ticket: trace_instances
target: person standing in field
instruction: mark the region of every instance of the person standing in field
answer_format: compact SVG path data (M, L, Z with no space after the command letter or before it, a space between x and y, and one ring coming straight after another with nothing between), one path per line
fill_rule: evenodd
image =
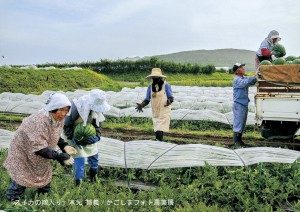
M10 146L7 157L5 160L3 165L7 170L12 180L6 194L9 201L17 201L24 193L26 188L37 188L38 193L46 193L50 191L50 184L52 176L51 163L51 159L56 160L63 165L69 165L73 164L74 160L70 155L76 154L76 150L72 147L60 137L63 129L65 116L69 114L71 103L67 97L63 94L57 93L53 93L48 99L44 108L24 119L22 123L15 133ZM57 146L63 151L61 153L55 150Z
M256 75L251 77L244 76L245 72L244 68L245 64L236 63L233 67L232 69L235 74L235 77L233 81L233 129L234 135L233 139L235 147L236 146L244 146L245 144L242 140L242 135L246 124L248 112L248 104L250 101L248 97L248 90L250 85L254 85L256 83L257 79L256 80Z
M146 77L152 79L152 84L148 86L146 97L142 103L138 103L136 108L137 112L143 112L142 108L149 104L151 100L152 114L152 118L156 139L163 142L163 138L164 132L169 132L170 118L171 108L171 104L174 100L174 99L171 87L166 81L166 76L162 74L161 68L153 68L150 75Z
M256 53L255 60L255 67L257 71L259 67L259 63L264 60L268 60L271 62L272 62L272 58L273 52L272 53L273 47L274 45L278 43L281 39L279 36L279 34L276 30L272 30L268 35L261 43L259 48Z
M78 186L81 184L84 177L85 169L85 163L87 159L89 167L89 173L91 182L95 182L98 171L98 166L99 159L97 142L100 141L101 133L100 127L100 123L105 120L104 113L110 110L110 106L108 104L106 100L106 95L104 91L98 89L94 89L87 94L82 96L77 99L73 99L72 104L71 115L65 119L64 133L63 135L69 143L69 144L74 146L78 153L74 157L74 162L73 166L75 173L75 185ZM76 126L83 122L83 127L90 123L94 126L97 134L86 141L86 145L77 145L78 141L74 137L74 130Z

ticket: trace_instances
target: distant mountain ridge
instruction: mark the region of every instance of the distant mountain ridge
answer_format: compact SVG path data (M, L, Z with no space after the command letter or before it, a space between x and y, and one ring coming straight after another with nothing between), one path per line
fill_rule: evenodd
M203 65L207 65L211 64L217 67L231 67L237 62L241 63L245 63L249 70L254 69L255 61L255 51L246 50L238 49L217 49L215 50L203 50L185 51L176 53L161 55L155 55L160 59L166 61L170 61L184 63L198 64Z
M246 70L250 71L254 71L255 59L255 51L238 49L233 49L230 48L226 49L206 50L202 50L184 51L175 53L160 55L156 55L144 57L145 58L153 57L157 57L161 60L165 61L169 61L181 63L187 63L205 65L213 65L217 67L227 67L231 68L237 62L246 64ZM124 60L130 60L135 61L144 58L138 57L128 57Z

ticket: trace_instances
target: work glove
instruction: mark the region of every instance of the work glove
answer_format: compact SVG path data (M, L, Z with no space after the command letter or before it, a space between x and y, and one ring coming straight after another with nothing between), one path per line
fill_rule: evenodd
M63 161L68 160L71 158L69 154L65 153L59 153L55 155L55 159L63 166L65 165L65 162Z
M63 161L65 165L71 165L75 162L74 161L73 157L69 157L71 158Z
M73 137L71 141L72 141L72 143L78 147L80 149L82 149L82 146L77 144L76 141L77 140Z
M166 103L165 107L171 105L173 101L173 99L172 98L168 98L167 101L167 105Z
M136 108L135 108L137 112L140 112L138 113L143 112L143 109L141 109L145 106L144 105L142 102L141 104L137 103L136 102L137 106Z
M88 139L87 144L93 144L99 141L100 141L100 137L96 135L97 136L91 137L92 138Z
M73 147L68 145L64 147L64 150L67 154L71 155L75 155L77 152L77 150Z

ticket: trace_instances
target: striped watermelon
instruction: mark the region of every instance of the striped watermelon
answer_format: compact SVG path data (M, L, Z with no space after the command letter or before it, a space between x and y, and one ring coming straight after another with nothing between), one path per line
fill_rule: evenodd
M295 59L293 62L293 64L300 64L300 59Z
M292 61L298 58L295 56L289 55L291 56L287 56L286 59L285 57L286 61Z
M74 130L74 135L73 135L76 141L76 144L79 145L85 145L87 144L87 140L95 136L96 136L96 132L95 128L91 123L87 123L87 124L84 128L83 123L83 122L78 124L77 124Z
M273 64L276 65L281 65L285 64L285 59L281 57L279 58L278 58L274 60L273 59Z
M286 55L286 51L284 46L280 44L275 44L273 47L272 51L273 51L275 57L282 57Z
M268 60L262 60L264 61L260 62L259 66L266 65L272 65L272 63Z
M293 64L293 61L287 61L286 60L285 65L288 65Z

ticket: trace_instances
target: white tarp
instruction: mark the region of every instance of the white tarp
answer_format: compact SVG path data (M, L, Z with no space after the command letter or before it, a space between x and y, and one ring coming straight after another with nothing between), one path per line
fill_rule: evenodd
M208 87L186 86L172 86L175 101L173 102L172 107L171 120L209 120L223 123L232 124L232 102L233 96L232 87ZM142 102L146 95L147 87L137 87L132 89L124 87L120 92L106 91L108 103L113 107L106 115L117 117L129 116L134 117L152 117L151 104L150 104L143 109L145 113L139 113L135 111L136 103ZM26 95L18 93L11 93L5 92L0 94L0 111L7 112L31 114L43 107L46 100L52 91L46 91L39 95L34 95L32 94ZM254 96L256 91L256 87L250 87L249 92L249 97L251 101L249 105L249 113L247 121L247 125L252 125L255 123L254 114L255 110L254 101ZM74 92L64 92L70 99L77 98L87 93L85 90L77 90Z
M245 148L233 150L221 147L199 144L185 144L179 145L175 144L150 140L143 140L124 142L119 140L102 137L100 142L98 142L99 158L99 165L109 167L133 168L148 169L158 169L182 167L191 167L204 166L206 163L215 166L245 166L264 162L283 163L294 163L300 156L300 152L292 150L268 147L261 147ZM14 133L9 131L0 129L0 148L8 148Z

